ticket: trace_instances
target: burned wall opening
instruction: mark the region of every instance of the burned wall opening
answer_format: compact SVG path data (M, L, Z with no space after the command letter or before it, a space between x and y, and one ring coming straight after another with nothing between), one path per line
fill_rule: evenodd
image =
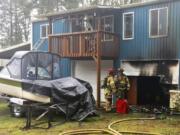
M140 105L158 106L169 106L169 90L172 89L176 89L177 87L177 85L167 84L162 84L161 82L161 78L159 77L153 76L149 77L145 76L139 76L141 77L137 77L137 104Z
M169 90L173 90L178 89L179 81L179 62L176 60L153 60L149 61L121 61L122 66L125 70L125 74L128 76L132 76L136 77L137 81L135 90L136 89L137 89L136 93L137 97L136 97L138 106L139 105L143 105L160 106L169 106Z
M168 84L178 84L179 82L179 62L176 60L154 60L150 61L122 61L121 64L124 69L125 69L126 75L131 76L155 76L160 77L160 79L161 83Z

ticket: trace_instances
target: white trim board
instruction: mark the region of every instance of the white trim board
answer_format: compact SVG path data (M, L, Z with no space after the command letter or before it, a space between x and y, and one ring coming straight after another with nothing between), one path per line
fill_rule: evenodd
M123 32L122 30L123 35L122 39L125 40L130 40L134 39L134 16L134 12L126 12L124 13L123 14L123 24L122 22L123 26L122 25L123 30L122 28ZM124 23L125 19L125 15L133 15L132 18L133 16L133 23L132 21L133 25L132 32L132 37L130 38L125 38L125 21Z
M168 30L169 20L168 22L169 12L167 5L166 7L156 8L149 9L149 38L157 38L164 37L168 36ZM166 27L166 34L164 35L160 35L159 31L160 29L159 30L160 25L159 27L160 22L159 24L160 15L159 17L160 11L161 10L163 9L167 9L167 17L166 22L167 20ZM151 19L151 12L154 11L157 10L158 12L158 35L153 36L152 34L151 36L151 22L152 24Z

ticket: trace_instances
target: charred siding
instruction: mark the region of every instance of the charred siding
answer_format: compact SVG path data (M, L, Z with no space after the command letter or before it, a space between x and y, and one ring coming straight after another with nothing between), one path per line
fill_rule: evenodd
M124 9L120 11L119 15L117 15L118 25L118 29L121 36L120 37L120 52L119 54L120 60L162 60L169 59L167 60L179 59L180 57L180 1L177 1L173 2L169 2L161 4L157 4L148 6L136 7L134 8ZM168 36L164 37L156 38L149 38L149 10L155 8L160 8L163 7L168 7ZM122 40L122 23L123 19L122 14L126 12L134 12L134 39L132 40ZM116 23L115 26L117 27Z

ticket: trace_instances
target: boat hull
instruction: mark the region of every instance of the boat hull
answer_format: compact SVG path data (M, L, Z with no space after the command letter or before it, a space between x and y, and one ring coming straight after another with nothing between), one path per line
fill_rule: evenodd
M37 102L46 103L50 103L51 99L50 101L50 97L42 95L36 93L28 92L28 91L23 89L22 86L22 84L23 82L15 80L10 79L0 78L0 93L1 93L11 96L20 98L29 100Z

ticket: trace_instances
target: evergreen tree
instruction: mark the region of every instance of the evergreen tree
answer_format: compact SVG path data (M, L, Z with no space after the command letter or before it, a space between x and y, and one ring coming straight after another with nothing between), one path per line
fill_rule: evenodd
M41 14L45 14L54 12L58 12L64 10L65 8L68 9L79 8L92 5L101 5L118 6L123 4L127 4L140 2L151 1L149 0L0 0L0 30L1 28L0 35L0 46L5 47L9 45L13 45L16 44L30 40L30 36L31 18L31 12L35 9L37 10L39 15Z

